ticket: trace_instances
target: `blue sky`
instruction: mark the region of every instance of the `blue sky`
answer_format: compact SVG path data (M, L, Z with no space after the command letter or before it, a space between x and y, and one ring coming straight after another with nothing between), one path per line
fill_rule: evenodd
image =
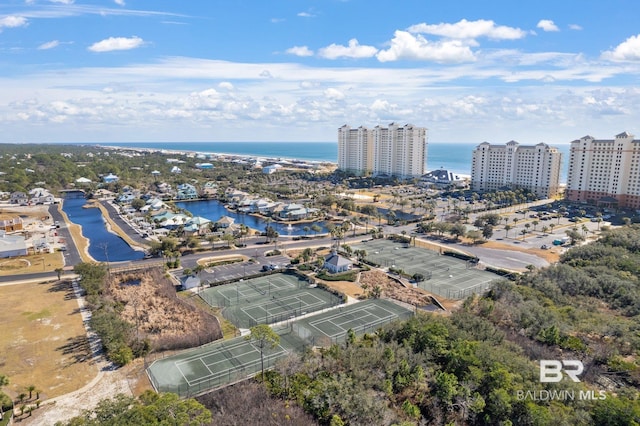
M428 127L430 142L476 142L567 143L588 134L598 138L610 138L624 130L640 136L640 2L633 0L477 1L373 0L205 0L199 1L153 0L4 0L0 5L0 142L276 141L335 141L338 126L385 125L394 121Z

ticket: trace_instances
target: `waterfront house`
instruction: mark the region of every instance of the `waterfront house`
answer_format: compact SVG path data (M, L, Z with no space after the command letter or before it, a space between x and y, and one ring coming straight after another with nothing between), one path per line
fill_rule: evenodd
M292 203L287 205L281 210L279 212L279 216L284 219L291 220L299 220L308 218L314 215L318 212L319 209L307 208L300 204Z
M212 195L216 195L218 191L218 184L213 181L209 181L204 184L204 185L202 189L202 193L208 196Z
M164 203L161 199L157 198L154 197L147 200L146 205L151 209L155 211L159 210L164 207Z
M227 228L235 223L235 219L231 217L227 216L222 216L219 220L215 222L216 227L219 228Z
M55 202L55 197L47 190L43 188L35 188L29 191L30 201L28 201L32 204L51 204Z
M206 233L209 229L210 220L206 218L198 216L194 216L185 223L184 231L188 233L202 235Z
M186 183L178 185L176 199L180 200L193 199L198 198L198 194L196 189L193 185Z
M352 268L352 262L348 259L341 256L335 251L333 251L328 255L326 256L323 267L332 273L344 272Z

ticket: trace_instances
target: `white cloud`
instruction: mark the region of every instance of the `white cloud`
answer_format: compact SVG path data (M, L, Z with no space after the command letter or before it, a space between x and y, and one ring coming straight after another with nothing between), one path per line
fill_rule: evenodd
M604 136L629 128L621 123L639 123L640 89L613 88L596 93L593 84L579 85L585 81L614 81L613 76L640 74L640 63L593 62L570 54L527 54L514 50L500 54L493 51L476 53L476 62L439 66L418 64L412 67L315 67L292 63L241 63L181 57L166 57L156 62L110 67L59 68L48 65L35 73L23 73L17 78L0 78L0 124L14 140L43 141L85 141L90 127L93 140L156 140L160 141L211 140L211 128L220 128L215 133L216 140L254 140L258 133L263 140L335 140L335 128L347 122L357 125L401 121L429 127L431 141L507 141L513 139L536 138L530 142L568 142L584 134L584 127ZM270 79L258 78L265 69ZM556 82L548 85L542 82L552 80Z
M343 100L345 97L344 93L337 89L333 88L329 88L324 91L324 95L329 99L334 100Z
M115 3L120 6L125 6L126 4L124 0L114 0L114 4Z
M635 35L637 36L632 36L617 46L612 50L604 52L603 51L602 58L614 61L636 61L640 60L640 35Z
M318 50L318 56L328 59L337 59L342 57L347 58L366 58L373 57L378 51L378 49L372 46L360 45L356 38L349 40L348 46L332 44L324 48Z
M144 40L136 36L134 36L130 38L122 37L111 37L107 39L95 43L87 49L94 52L105 52L119 50L128 50L138 48L144 44Z
M475 56L469 47L459 40L450 40L431 42L420 35L413 35L408 32L397 30L394 35L394 38L390 41L391 46L386 50L380 50L376 55L379 61L384 62L402 60L400 59L433 61L435 62L446 63L467 62L475 60Z
M581 26L577 24L569 24L569 29L579 31L583 29L582 26Z
M48 0L52 3L56 3L69 5L74 3L76 1L74 0Z
M304 57L313 56L313 51L311 50L306 46L295 46L286 50L286 53L291 54L297 56Z
M536 27L541 29L546 32L555 32L559 31L559 29L555 23L551 20L544 19L539 21Z
M14 28L19 27L26 26L28 23L27 19L22 16L16 16L10 15L8 16L0 17L0 32L4 28Z
M455 39L474 39L484 37L496 40L511 40L525 38L526 32L518 28L503 26L497 26L493 20L484 20L468 21L464 19L454 24L447 23L431 24L422 23L414 25L408 28L408 31L412 33L421 33L435 35Z
M60 44L61 43L57 40L53 40L42 44L36 49L41 50L45 50L52 49L59 46Z
M314 17L314 15L310 13L306 12L301 12L297 14L297 16L302 17L308 18L310 17Z

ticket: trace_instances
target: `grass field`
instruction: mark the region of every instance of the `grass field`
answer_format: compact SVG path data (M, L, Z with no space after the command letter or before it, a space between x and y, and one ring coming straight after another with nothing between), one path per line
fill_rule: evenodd
M56 253L51 253L23 256L18 258L6 259L0 259L0 276L5 276L53 271L64 266L63 260L63 256L61 252L54 252Z
M9 376L10 384L3 389L13 397L25 391L26 386L33 385L40 390L41 400L61 395L80 388L96 376L97 370L89 358L85 331L70 284L66 281L58 282L18 284L0 286L0 322L2 329L0 336L0 373Z

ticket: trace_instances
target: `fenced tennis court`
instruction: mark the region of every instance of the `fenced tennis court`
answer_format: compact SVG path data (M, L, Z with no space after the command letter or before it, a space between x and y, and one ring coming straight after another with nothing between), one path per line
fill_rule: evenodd
M412 316L413 312L389 300L381 299L370 299L359 303L345 306L320 314L294 321L291 325L292 333L296 335L306 343L315 346L326 346L331 344L344 342L350 329L358 335L373 332L384 325L399 319L405 319Z
M146 370L155 390L163 392L173 392L185 397L195 395L214 388L253 376L261 370L260 351L244 338L240 337L210 344L153 362ZM287 350L279 345L275 348L265 349L264 358L265 369L272 367L276 360L286 356Z
M289 320L296 317L344 303L342 298L323 289L310 287L307 281L295 275L289 274L275 274L246 280L230 284L209 288L199 294L209 305L223 307L222 315L240 328L249 328L261 323L268 324Z
M481 293L490 288L492 281L498 279L498 275L477 268L477 263L442 254L431 250L406 244L395 243L389 240L377 239L353 246L353 250L365 250L367 260L380 266L402 271L410 276L420 274L425 279L417 283L419 287L438 295L452 299L462 299L474 293Z
M173 392L185 397L194 396L218 387L253 376L261 371L260 351L242 336L225 341L212 343L155 361L147 367L147 373L156 391L163 392ZM280 344L272 349L265 349L264 360L265 369L273 367L278 360L295 351L300 353L310 346L326 346L345 341L349 328L358 335L373 332L382 326L396 320L411 317L413 312L388 300L378 299L371 299L362 302L346 305L302 319L292 321L275 330L281 335Z

